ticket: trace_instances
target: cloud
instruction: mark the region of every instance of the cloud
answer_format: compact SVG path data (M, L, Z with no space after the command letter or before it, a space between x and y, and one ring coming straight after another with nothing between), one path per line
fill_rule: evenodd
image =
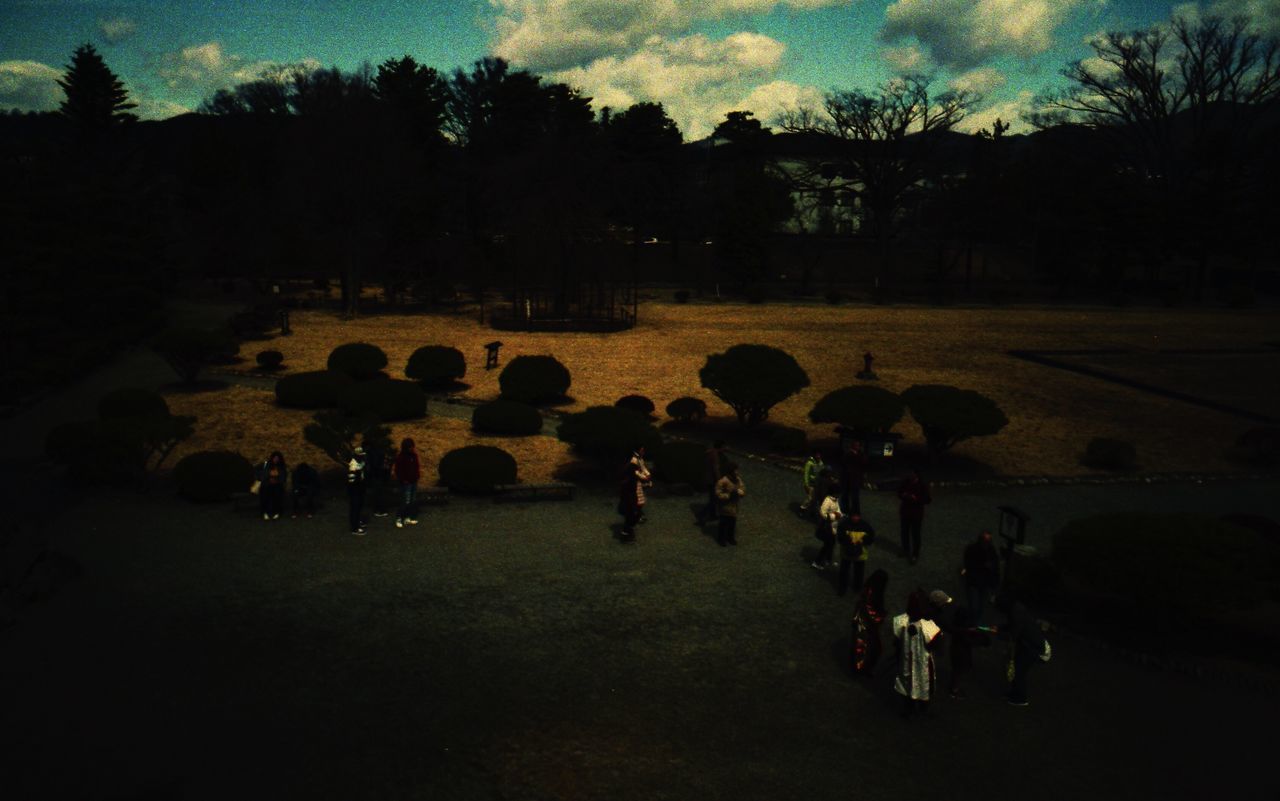
M99 19L98 24L99 32L108 43L114 44L130 37L137 31L137 24L133 19L121 16L105 19Z
M38 62L12 60L0 62L0 109L16 108L25 111L56 111L64 97L61 87L56 82L63 74L61 70Z
M220 42L211 41L161 55L154 64L155 72L168 89L181 92L195 91L206 96L219 89L263 78L284 77L293 65L263 60L253 61L225 52ZM300 65L309 68L317 68L321 65L316 59L304 59Z
M134 111L141 120L160 120L192 112L194 110L182 104L165 99L144 95L140 95L132 99L139 105Z
M968 114L957 126L957 130L966 133L972 133L984 128L991 130L997 118L1010 125L1008 133L1013 134L1024 133L1033 129L1024 117L1036 110L1034 93L1030 90L1021 90L1014 99L991 103Z
M706 137L729 110L750 110L766 123L787 105L821 100L818 90L774 79L786 49L782 43L761 34L741 32L716 40L700 34L674 39L651 35L635 52L623 57L605 56L587 64L551 73L546 77L581 89L592 98L594 108L609 106L620 111L637 102L660 102L688 140Z
M782 6L801 11L848 4L848 0L488 0L494 11L492 52L516 65L538 71L551 71L586 65L601 58L632 53L640 49L655 35L667 37L687 32L696 21L723 18L735 15L765 13Z
M1216 0L1206 5L1195 2L1186 2L1174 6L1171 12L1171 17L1183 17L1193 22L1205 16L1212 15L1230 19L1236 16L1245 16L1251 20L1254 28L1260 33L1273 36L1280 35L1280 0Z
M938 64L957 69L972 69L998 56L1013 55L1028 59L1045 51L1054 45L1053 32L1083 0L896 0L886 9L886 22L880 37L891 44L915 39Z
M949 87L956 90L972 92L981 95L986 95L1006 84L1006 78L1000 71L989 67L982 67L961 74L949 81Z
M888 47L881 49L881 57L893 70L899 73L907 73L923 71L927 68L928 57L920 48L913 45L903 45L905 46Z

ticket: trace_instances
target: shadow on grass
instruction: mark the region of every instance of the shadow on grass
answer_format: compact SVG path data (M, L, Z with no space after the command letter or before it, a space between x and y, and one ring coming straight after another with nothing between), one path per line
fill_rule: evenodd
M216 379L202 379L191 382L174 382L160 386L160 392L167 394L198 394L222 390L230 387L230 382Z

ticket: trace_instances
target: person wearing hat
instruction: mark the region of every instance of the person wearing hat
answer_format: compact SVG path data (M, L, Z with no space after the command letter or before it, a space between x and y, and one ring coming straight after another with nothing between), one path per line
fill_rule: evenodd
M973 663L972 650L974 644L986 644L986 635L976 629L976 623L969 608L955 602L945 591L937 589L929 593L928 598L932 613L931 617L939 626L947 640L950 666L949 689L951 699L961 699L966 696L961 687L961 680L972 671Z
M347 485L349 505L349 523L352 535L363 536L366 531L362 518L366 485L366 462L365 449L357 444L347 465Z

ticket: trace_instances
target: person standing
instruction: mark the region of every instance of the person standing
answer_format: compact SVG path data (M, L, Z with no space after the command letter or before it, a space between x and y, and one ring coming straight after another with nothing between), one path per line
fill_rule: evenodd
M826 496L819 497L815 496L819 476L826 468L821 451L816 449L805 462L802 472L802 490L804 494L804 499L799 508L802 514L807 517L815 501L820 503Z
M860 512L860 491L865 479L867 460L861 440L853 438L844 453L841 463L841 482L844 486L843 507L847 513Z
M826 487L826 495L820 506L815 532L823 545L811 565L814 569L823 570L831 566L831 560L843 515L839 500L840 488L838 482L829 482Z
M646 502L645 488L652 486L651 474L645 461L645 447L641 445L634 450L629 463L630 469L635 473L637 491L638 523L646 523L647 519L644 513Z
M853 618L853 632L851 652L852 667L855 674L871 675L882 651L881 626L886 616L885 603L888 575L885 570L879 569L871 574L858 599Z
M998 628L998 632L1009 639L1011 653L1010 688L1005 700L1011 705L1024 706L1029 705L1028 690L1028 674L1037 663L1050 661L1051 650L1038 621L1025 606L1015 601L1012 596L1005 594L997 599L997 608L1007 616L1007 624Z
M839 596L845 596L848 587L851 567L853 568L853 589L856 593L861 589L868 556L868 549L875 536L875 528L855 511L846 516L838 530L838 534L841 556L837 588Z
M391 467L393 463L394 454L389 444L387 448L379 446L373 446L368 449L366 462L367 466L367 483L373 515L377 517L388 517L388 494L390 489Z
M648 473L643 460L644 447L638 447L623 470L623 477L620 483L618 511L623 517L621 540L625 545L635 543L635 528L641 519L643 506L645 502L644 483L647 479Z
M305 511L305 515L309 519L313 517L316 508L315 497L319 482L319 476L315 468L304 462L299 464L292 473L292 517L296 518L301 510Z
M983 530L976 541L966 546L963 555L963 565L961 572L965 585L968 607L975 625L980 625L988 598L997 588L1000 580L999 555L992 541L992 533L988 530Z
M894 682L894 689L904 698L903 715L908 717L917 710L924 710L931 698L936 678L932 649L937 642L940 630L936 623L926 617L923 600L920 591L915 591L909 596L906 612L895 617L892 622L892 630L898 646L898 673Z
M697 521L699 525L704 525L709 521L718 519L718 503L716 495L716 485L722 476L725 458L724 452L725 442L721 439L717 439L705 450L705 478L708 488L708 498L706 506L699 515Z
M262 517L264 521L279 519L284 503L284 495L288 477L287 465L281 451L274 451L260 466L258 470L260 485L259 494Z
M736 530L740 499L745 496L745 486L739 474L738 466L731 462L726 465L724 474L716 484L716 497L719 509L719 519L717 541L720 546L737 545Z
M363 536L366 532L362 517L366 491L366 455L363 446L356 446L348 463L346 480L349 505L349 521L351 533L358 536Z
M391 470L398 485L399 506L395 523L397 528L402 528L405 524L416 525L418 521L415 515L416 488L421 474L420 461L413 438L404 438Z
M929 593L930 616L939 626L947 643L950 667L949 690L951 699L963 699L965 695L961 686L962 679L972 671L973 664L972 651L975 644L986 644L986 635L976 629L976 625L968 608L956 603L944 590L935 590Z
M932 500L928 485L923 479L917 468L912 468L910 475L903 481L898 490L898 496L900 500L900 536L903 556L909 558L911 564L915 564L920 556L924 509Z

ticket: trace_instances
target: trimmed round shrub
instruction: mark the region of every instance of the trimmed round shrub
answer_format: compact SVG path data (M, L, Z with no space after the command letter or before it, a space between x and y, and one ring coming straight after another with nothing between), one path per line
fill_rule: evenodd
M226 451L202 451L185 456L174 468L173 474L180 496L195 502L218 502L228 500L232 494L247 491L255 478L253 467L247 459L238 453Z
M472 415L472 427L474 431L503 435L526 436L542 432L543 420L538 410L532 406L517 401L498 400L476 407Z
M571 377L567 368L554 357L547 355L521 355L510 361L499 376L499 382L502 398L532 404L553 401L565 396L571 383Z
M262 368L269 371L279 369L284 360L284 356L280 351L272 350L266 350L258 353L255 358L258 365Z
M655 411L655 405L651 400L644 396L632 394L620 398L615 402L614 407L631 410L647 418Z
M328 370L297 373L280 378L275 384L275 391L278 404L287 408L310 409L333 408L337 406L340 393L355 380L345 373Z
M1280 465L1280 427L1259 427L1244 432L1228 450L1227 455L1234 460L1253 467L1268 468Z
M438 466L441 483L454 492L480 494L493 492L496 485L517 483L517 463L513 456L500 448L476 445L453 450L445 454Z
M438 345L431 345L418 348L410 357L404 372L407 377L421 383L424 387L435 388L446 387L465 376L466 370L465 358L461 351L453 347Z
M808 446L806 432L801 429L790 427L778 427L771 432L769 438L771 450L778 453L789 454L802 454L806 452Z
M914 385L902 393L902 398L922 430L929 450L936 454L944 452L960 442L973 437L993 435L1002 430L1009 422L1007 417L994 401L977 392L944 385Z
M707 459L705 447L697 443L682 441L665 442L655 455L655 475L664 482L687 484L696 488L707 488Z
M1053 536L1052 560L1064 575L1095 591L1121 596L1164 620L1175 621L1238 609L1249 609L1280 591L1280 548L1254 530L1205 516L1178 514L1115 513L1074 520Z
M365 380L377 377L388 364L387 356L379 347L367 343L359 342L343 344L334 349L328 357L327 366L329 370L344 373L357 380Z
M811 385L808 376L792 356L783 350L760 344L737 344L722 353L709 355L699 374L701 385L734 409L740 424L755 425L767 419L770 408Z
M889 432L902 418L906 409L902 398L895 393L877 386L863 385L853 385L832 391L819 400L809 413L809 419L815 423L835 423L846 426L858 434Z
M647 451L657 452L661 446L661 438L656 429L649 421L626 409L606 406L593 406L584 411L565 416L558 427L558 439L572 445L576 451L589 457L608 462L620 462L626 459L638 445L643 445Z
M1086 449L1080 460L1083 465L1091 468L1109 470L1131 470L1136 467L1137 459L1137 453L1134 444L1123 440L1099 437L1095 437L1088 442Z
M701 399L685 396L676 399L669 403L665 409L667 415L673 419L682 422L691 422L705 418L707 410L706 403Z
M391 422L421 418L426 414L427 398L421 387L415 382L389 379L377 381L358 382L345 387L338 394L338 408L349 416L363 418L371 416L382 422Z
M138 388L123 388L109 392L100 399L97 410L99 419L106 420L139 417L168 417L170 411L164 398L154 391Z

